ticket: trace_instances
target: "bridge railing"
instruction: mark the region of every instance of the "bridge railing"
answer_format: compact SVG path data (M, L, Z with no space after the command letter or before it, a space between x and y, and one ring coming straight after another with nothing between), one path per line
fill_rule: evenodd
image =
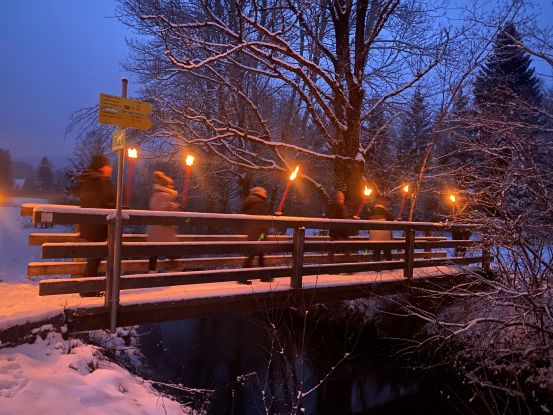
M402 269L406 279L412 278L414 269L420 267L482 263L486 268L490 256L478 240L454 240L432 235L433 231L445 234L457 230L469 230L478 234L479 228L475 225L465 225L425 222L349 220L280 216L261 216L234 214L124 210L123 225L182 225L188 227L207 227L222 230L241 229L247 224L262 224L274 230L292 229L293 235L272 235L265 242L247 241L244 235L179 235L178 242L154 243L145 241L145 235L124 234L122 246L123 270L132 271L145 266L145 258L152 256L179 257L180 264L197 269L193 271L174 271L155 274L112 275L112 244L105 242L83 242L78 240L78 234L35 234L30 237L30 244L42 244L42 259L106 258L107 277L53 279L40 281L39 292L43 295L83 292L106 291L106 307L109 303L111 280L117 277L120 289L143 288L265 278L290 278L290 286L295 289L302 289L302 276ZM32 215L34 224L112 224L115 210L82 208L73 206L38 204L24 204L21 210L21 215ZM398 231L404 236L387 241L372 241L365 236L356 236L343 240L331 240L325 236L306 236L305 229L328 230L336 226L355 234L361 230L385 230ZM29 264L29 271L47 274L48 268L71 273L84 269L84 261L79 262L36 263ZM257 251L278 255L268 256L268 267L243 269L235 267L246 258L237 256L249 253L254 246ZM395 250L391 261L374 261L369 251ZM471 256L448 256L444 250L450 248L476 249Z

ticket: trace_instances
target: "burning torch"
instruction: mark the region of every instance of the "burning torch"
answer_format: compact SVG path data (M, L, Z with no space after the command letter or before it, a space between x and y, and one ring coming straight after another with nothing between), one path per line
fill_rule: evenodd
M406 184L402 189L402 195L400 203L399 218L401 220L406 199L409 193L409 189L410 185L408 184Z
M134 173L134 169L137 157L138 157L138 153L136 148L127 148L127 155L129 160L126 180L125 193L125 205L130 208L132 193L132 188Z
M185 206L185 204L187 200L187 195L188 191L191 172L194 161L194 156L190 154L188 154L185 158L185 178L183 186L182 195L182 206Z
M372 189L366 186L365 187L363 192L363 196L357 209L356 213L354 217L356 218L360 218L361 210L368 200L368 199L372 193Z
M455 216L456 212L457 198L454 194L450 194L449 197L449 201L451 202L452 206L452 215Z
M299 171L299 164L291 174L283 195L276 212L274 213L277 215L282 215L282 211L284 203L292 183L296 178Z

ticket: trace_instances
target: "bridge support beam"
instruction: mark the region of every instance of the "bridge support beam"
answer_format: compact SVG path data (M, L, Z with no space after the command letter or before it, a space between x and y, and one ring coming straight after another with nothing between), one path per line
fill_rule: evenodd
M404 271L404 276L409 279L413 277L414 254L415 230L409 227L405 232L405 251L404 256L405 254L404 260L405 264Z
M294 228L293 240L292 265L291 287L295 289L302 289L303 263L304 250L305 232L305 227Z

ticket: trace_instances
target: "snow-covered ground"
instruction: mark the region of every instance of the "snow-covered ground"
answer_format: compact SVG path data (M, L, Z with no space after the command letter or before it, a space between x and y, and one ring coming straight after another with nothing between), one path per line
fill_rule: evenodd
M123 368L107 360L96 346L84 344L78 340L64 340L60 333L53 332L50 327L43 327L41 333L33 344L26 344L11 348L0 349L0 415L10 415L39 414L43 415L74 414L86 415L107 414L190 414L190 411L155 391L149 382L133 375Z
M36 340L31 344L0 348L0 415L69 414L93 415L102 414L183 414L193 413L189 409L155 391L149 382L144 380L105 358L98 347L85 344L75 339L64 340L61 333L56 333L50 325L35 329ZM26 278L26 263L40 259L40 249L28 246L28 235L32 232L42 232L30 225L30 219L20 217L20 204L25 202L42 201L15 199L8 206L0 207L0 302L0 330L31 321L40 321L59 314L65 300L56 296L50 297L38 297L38 288L36 283ZM47 232L67 232L69 228L58 227L43 230ZM82 299L89 302L101 302L101 299Z

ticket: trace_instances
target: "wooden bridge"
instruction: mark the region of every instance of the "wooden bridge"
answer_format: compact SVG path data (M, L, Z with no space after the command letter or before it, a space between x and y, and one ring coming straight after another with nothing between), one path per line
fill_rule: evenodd
M30 235L29 245L41 246L43 259L55 261L29 263L28 276L59 276L39 281L39 295L56 295L106 291L105 304L66 308L66 317L71 330L85 330L110 327L110 313L116 311L119 326L241 311L265 310L292 306L301 307L318 302L339 301L375 295L397 293L429 282L454 283L466 273L464 265L479 264L486 270L489 265L489 253L481 240L449 240L452 230L469 229L476 234L477 226L421 222L396 222L322 219L316 218L125 210L124 225L178 225L186 229L216 229L220 234L178 234L178 242L156 243L147 242L145 234L123 234L121 276L114 275L111 263L114 242L82 242L76 233L43 233ZM80 208L72 206L39 204L24 204L21 210L23 216L32 216L34 224L112 224L113 210ZM356 233L373 229L395 230L405 236L386 241L372 241L366 236L356 236L334 242L324 235L306 236L305 229L314 229L323 234L335 225ZM245 235L233 235L220 233L242 228L248 222L263 223L274 231L265 242L247 241ZM105 258L100 270L107 271L107 277L77 278L83 272L85 263L81 258ZM239 268L254 245L256 250L266 253L266 267ZM161 273L147 274L147 258L151 256L178 257L175 261L160 261ZM375 261L372 252L385 249L393 250L392 261ZM469 249L464 256L448 255L448 250ZM244 279L256 280L251 286L238 285L234 281ZM258 279L275 279L270 283L257 282ZM114 293L114 280L121 293ZM68 274L73 278L58 278ZM281 233L291 229L293 234ZM170 264L172 269L164 270Z

